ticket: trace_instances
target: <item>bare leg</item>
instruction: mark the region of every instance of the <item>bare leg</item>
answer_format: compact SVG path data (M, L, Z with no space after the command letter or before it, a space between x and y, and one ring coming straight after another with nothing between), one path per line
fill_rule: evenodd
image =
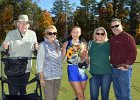
M86 87L87 81L82 81L81 83L83 90L84 91Z
M71 86L72 86L75 93L78 98L78 100L85 100L84 94L84 90L85 88L86 82L70 82Z

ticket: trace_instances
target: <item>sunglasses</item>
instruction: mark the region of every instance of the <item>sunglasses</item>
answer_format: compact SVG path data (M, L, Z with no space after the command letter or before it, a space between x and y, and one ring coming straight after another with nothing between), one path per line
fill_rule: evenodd
M113 29L114 28L118 28L119 26L120 25L115 25L110 27Z
M96 35L99 35L104 36L106 34L104 33L96 33Z
M54 32L48 32L48 35L56 35L58 33Z

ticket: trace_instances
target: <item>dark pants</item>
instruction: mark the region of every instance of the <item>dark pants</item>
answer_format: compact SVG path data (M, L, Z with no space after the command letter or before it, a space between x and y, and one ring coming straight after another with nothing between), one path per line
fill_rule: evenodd
M28 73L23 74L23 75L11 77L12 76L8 77L7 77L9 84L8 82L9 94L12 95L19 95L17 94L21 95L25 95L26 93L26 85L29 79L30 75L29 71Z

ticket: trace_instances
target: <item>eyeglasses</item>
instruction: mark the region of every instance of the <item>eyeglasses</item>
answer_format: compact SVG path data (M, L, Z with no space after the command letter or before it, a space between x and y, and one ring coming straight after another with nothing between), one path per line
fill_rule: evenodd
M106 34L104 33L96 33L96 35L99 35L104 36Z
M115 25L110 27L113 29L114 28L118 28L119 26L120 25Z
M48 35L56 35L58 33L54 32L48 32Z
M24 25L30 24L27 22L20 21L17 23Z

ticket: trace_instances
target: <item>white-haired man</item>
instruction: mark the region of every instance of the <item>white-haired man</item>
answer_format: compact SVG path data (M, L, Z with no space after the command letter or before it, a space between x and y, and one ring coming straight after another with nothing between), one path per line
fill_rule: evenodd
M9 31L7 34L7 35L3 43L3 47L5 50L9 49L9 56L12 57L32 57L33 51L38 48L37 39L36 35L34 31L28 29L30 26L31 20L30 22L27 15L20 15L18 19L19 20L15 20L14 23L17 28L17 29ZM26 85L25 85L28 81L30 75L31 65L31 60L28 60L26 72L24 74L16 76L7 76L7 78L10 83L9 85L8 83L9 93L11 95L18 95L16 94L25 95L26 93ZM36 46L33 45L37 44L36 45Z

